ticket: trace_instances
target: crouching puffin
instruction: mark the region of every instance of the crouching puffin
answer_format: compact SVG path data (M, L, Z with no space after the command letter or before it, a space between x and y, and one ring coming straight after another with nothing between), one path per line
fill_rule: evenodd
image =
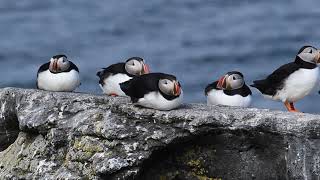
M123 82L127 81L131 79L135 76L138 76L149 73L149 68L142 58L138 57L131 57L124 63L119 63L111 65L107 68L103 68L103 70L98 72L97 75L100 79L99 84L104 94L106 94L110 96L126 96L124 92L121 89L119 84Z
M180 84L175 76L167 74L161 73L152 73L134 77L130 80L120 84L121 89L127 96L131 97L131 100L134 104L145 107L160 110L171 110L179 107L182 102L183 97L183 93Z
M235 71L231 71L233 72L229 72L223 76L217 81L213 82L213 83L208 85L205 89L205 94L207 97L207 104L210 105L220 105L233 106L246 107L250 106L251 102L251 97L252 93L249 87L245 84L244 77L242 73Z
M74 91L80 84L79 70L75 64L68 60L66 55L56 55L56 56L51 57L50 62L46 63L41 66L40 67L37 74L37 88L40 89L50 91L63 91L67 92Z
M294 62L289 63L282 66L276 70L270 75L266 79L254 81L254 84L250 86L257 88L265 97L270 98L274 100L279 100L283 102L287 109L291 112L298 112L298 110L294 108L294 103L310 93L317 85L319 80L319 69L317 65L320 61L320 51L314 47L310 46L303 46L299 51L295 58Z

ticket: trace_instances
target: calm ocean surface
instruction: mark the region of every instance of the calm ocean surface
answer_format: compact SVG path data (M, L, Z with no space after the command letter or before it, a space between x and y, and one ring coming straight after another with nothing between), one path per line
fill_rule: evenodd
M0 87L12 86L16 87L35 88L36 73L39 66L49 60L52 55L64 53L79 67L83 85L76 91L98 93L102 93L97 85L98 79L94 74L101 68L116 62L122 61L131 56L142 56L150 66L153 72L163 72L175 74L181 82L185 95L185 102L198 102L205 103L204 89L207 84L215 80L227 71L236 70L243 72L248 85L254 80L264 77L281 65L293 60L301 45L310 44L320 48L320 9L318 0L240 0L161 0L136 1L128 0L91 1L83 0L53 0L49 1L29 0L20 1L0 1ZM297 109L306 112L320 113L320 94L314 93L297 103ZM264 99L256 90L252 88L254 95L254 107L285 110L282 103Z

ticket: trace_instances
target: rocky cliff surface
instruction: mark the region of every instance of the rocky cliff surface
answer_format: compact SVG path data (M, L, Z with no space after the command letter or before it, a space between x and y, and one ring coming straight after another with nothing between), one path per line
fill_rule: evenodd
M314 179L320 177L320 115L293 113L255 109L247 109L213 106L208 106L201 104L185 104L180 109L171 111L160 111L136 107L130 104L127 98L116 98L78 93L58 93L35 90L7 88L0 90L0 179L149 179L280 179Z

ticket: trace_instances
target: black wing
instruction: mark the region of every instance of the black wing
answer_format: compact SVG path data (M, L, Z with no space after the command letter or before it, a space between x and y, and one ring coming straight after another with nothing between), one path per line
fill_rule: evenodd
M70 67L68 68L69 69L63 72L70 72L71 70L75 70L75 71L79 72L79 69L78 68L73 62L69 61L70 63Z
M208 95L209 91L211 91L213 89L217 89L217 87L218 81L216 81L208 85L207 86L205 89L205 95Z
M49 68L50 62L49 62L47 63L46 63L40 66L37 73L37 77L38 79L39 74L40 73L48 70ZM36 85L37 89L39 89L38 84L38 80L36 81Z
M248 95L252 95L252 93L249 87L245 84L241 87L242 88L231 90L224 90L224 93L230 96L237 95L241 95L243 97L247 97Z
M111 75L117 74L119 73L128 74L126 75L130 76L125 70L125 63L119 63L111 65L106 68L102 68L104 69L100 71L95 74L100 78L99 83L101 84L105 83L102 81L107 78Z
M249 96L247 95L252 95L252 92L250 88L245 84L244 85L241 89L242 90L240 94L241 95L244 97Z
M289 75L298 70L300 67L299 65L293 62L291 63L289 63L282 66L276 70L265 79L264 80L260 80L254 81L254 84L252 85L251 86L256 88L263 93L269 95L275 95L278 89L281 89L283 86L283 81L287 79Z
M160 73L151 73L149 74L142 75L140 76L136 76L134 77L130 80L120 84L121 89L125 92L125 94L131 97L132 102L137 102L139 98L143 98L145 94L147 94L150 92L156 91L160 91L158 85L159 80L162 79L166 78L171 79L176 79L174 76L166 74Z
M38 68L37 76L38 78L38 74L42 72L47 71L49 68L50 62L46 63L40 66L39 70Z

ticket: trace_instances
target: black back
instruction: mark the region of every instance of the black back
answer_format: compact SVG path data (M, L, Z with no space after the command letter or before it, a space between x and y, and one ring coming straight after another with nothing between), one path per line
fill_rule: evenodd
M125 63L116 63L118 64L113 64L107 67L108 68L103 68L103 70L98 72L97 73L96 75L100 78L99 82L100 84L104 84L104 79L107 78L112 75L119 74L119 73L121 74L125 74L129 76L130 77L134 77L134 75L127 73L127 71L125 69Z
M161 92L158 86L159 79L163 79L176 80L176 77L172 75L161 73L148 73L150 74L145 74L140 76L136 76L134 77L130 80L120 84L120 86L122 90L127 96L131 97L132 102L136 103L139 99L144 97L144 95L154 91L156 91L160 92L163 97L168 100L172 100L180 96L170 96L165 94Z
M96 75L100 78L99 83L103 85L104 83L104 79L107 78L112 75L119 74L125 74L129 76L130 77L134 77L135 75L130 74L126 71L125 66L126 62L127 62L133 59L140 61L144 61L143 58L139 57L132 57L128 59L127 59L125 63L119 63L113 64L107 67L108 68L103 68L103 70L98 72L97 73Z
M236 95L241 95L243 97L247 97L247 96L252 94L252 93L249 87L245 84L241 87L242 88L231 90L223 90L224 94L231 96ZM217 88L218 81L216 81L208 85L205 89L205 95L208 95L209 91L213 90L211 89L219 90L221 90Z
M79 72L79 70L77 66L73 63L70 61L68 62L70 62L70 66L67 70L59 72L50 72L55 74L65 72L70 72L72 70L77 70L75 71ZM47 63L46 63L40 66L40 68L38 70L37 74L38 74L45 71L49 70L49 68L50 62L49 62Z
M315 64L303 61L300 57L296 56L296 58L294 62L286 64L282 66L276 70L265 79L261 80L254 81L254 84L252 85L251 86L256 88L264 94L272 96L276 94L278 90L282 89L284 85L284 81L293 73L301 68L306 69L313 69L317 67L317 65Z

